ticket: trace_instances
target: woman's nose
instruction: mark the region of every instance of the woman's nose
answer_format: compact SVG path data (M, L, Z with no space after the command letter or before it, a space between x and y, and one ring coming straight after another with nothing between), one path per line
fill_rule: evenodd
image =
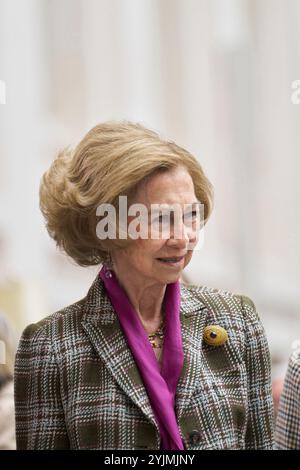
M179 230L173 231L168 241L168 243L172 245L172 246L176 246L181 247L179 248L185 247L189 244L190 240L190 236L188 227L187 227L183 224L181 224L181 226Z

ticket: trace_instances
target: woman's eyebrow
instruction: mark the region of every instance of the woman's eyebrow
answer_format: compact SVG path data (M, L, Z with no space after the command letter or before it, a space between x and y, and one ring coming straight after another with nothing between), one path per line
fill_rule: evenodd
M183 208L187 206L189 207L193 206L197 206L201 205L201 202L199 201L194 201L190 202L187 202L182 204L180 203L169 204L167 203L155 203L148 205L146 205L147 209L151 209L153 205L156 208L154 209L158 209L157 205L158 207L159 205L159 209L175 209L179 207Z

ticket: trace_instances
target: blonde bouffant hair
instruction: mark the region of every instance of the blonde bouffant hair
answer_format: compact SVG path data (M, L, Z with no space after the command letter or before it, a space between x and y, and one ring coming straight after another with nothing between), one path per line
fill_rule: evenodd
M49 169L43 175L40 186L40 208L45 219L48 233L55 241L57 246L73 259L79 266L90 266L104 263L108 252L115 247L127 246L133 240L99 240L96 231L97 222L96 209L100 204L109 203L113 205L118 213L119 195L133 197L140 183L157 172L170 170L179 166L184 166L192 177L196 197L204 206L204 224L211 213L213 202L213 188L195 157L173 142L162 139L157 133L145 127L141 124L128 121L107 121L92 128L83 138L74 150L67 148L59 152Z

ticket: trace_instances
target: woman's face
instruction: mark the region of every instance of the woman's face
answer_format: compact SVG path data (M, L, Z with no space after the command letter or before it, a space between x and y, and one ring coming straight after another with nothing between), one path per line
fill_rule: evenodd
M167 239L160 234L163 229L163 224L167 219L161 214L159 219L155 218L156 224L155 229L152 233L156 233L156 238L151 237L151 220L149 216L149 235L147 239L139 238L131 242L130 246L112 253L114 263L118 269L124 270L139 281L157 282L163 284L176 282L184 269L191 259L193 251L187 244L195 242L199 235L194 229L195 225L193 219L197 217L193 208L197 207L198 202L194 190L192 178L184 167L177 168L154 175L141 184L136 195L134 202L145 205L148 209L153 208L153 204L162 204L166 207L180 207L186 216L185 222L180 218L176 233L171 218L170 231ZM179 261L174 263L166 258L179 257ZM132 217L129 217L129 224Z

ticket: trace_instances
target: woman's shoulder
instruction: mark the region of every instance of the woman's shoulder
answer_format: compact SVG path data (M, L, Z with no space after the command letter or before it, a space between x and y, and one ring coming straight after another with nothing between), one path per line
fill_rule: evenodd
M32 340L37 339L46 335L67 336L78 331L78 326L81 330L81 322L88 309L91 312L98 313L100 310L104 312L110 307L110 303L107 298L104 287L99 275L97 275L88 290L87 294L81 299L63 308L62 308L47 316L38 322L28 325L23 332L23 337L30 337Z
M52 313L37 322L29 324L24 330L21 337L20 343L29 342L33 345L37 343L41 344L43 341L46 348L48 342L52 342L55 338L62 335L62 333L69 329L73 329L75 324L79 322L84 312L84 308L86 301L86 296L84 298Z
M200 316L203 314L204 322L206 326L216 325L220 326L226 330L230 338L229 347L234 351L233 354L243 355L247 349L249 355L252 355L256 361L261 361L262 357L266 357L269 362L269 353L265 330L253 300L247 295L213 287L196 285L182 285L181 289L183 304L183 309L188 312L198 312Z
M254 301L247 295L241 293L237 293L224 289L208 286L193 284L181 283L181 289L182 297L185 301L189 301L193 302L197 301L206 307L217 311L220 310L226 310L235 313L243 313L248 316L252 316L257 317L256 307Z

